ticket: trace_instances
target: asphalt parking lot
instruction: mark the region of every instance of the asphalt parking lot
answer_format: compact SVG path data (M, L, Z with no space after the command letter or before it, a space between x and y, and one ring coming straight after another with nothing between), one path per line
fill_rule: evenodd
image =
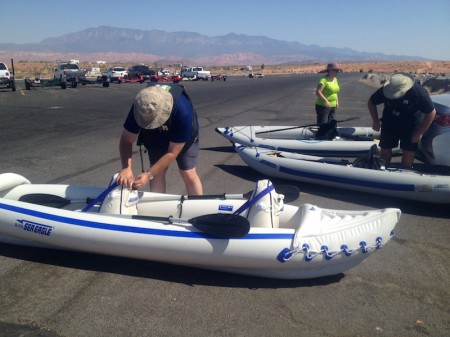
M327 208L356 210L395 207L402 209L402 216L396 228L396 236L385 246L356 267L343 274L320 279L289 281L256 278L151 262L82 253L23 247L0 243L0 337L169 336L365 336L450 336L450 278L447 246L450 242L449 205L433 205L307 184L273 181L300 187L301 197L294 204L310 203ZM24 176L34 183L67 183L106 186L114 173L119 169L118 144L123 122L136 93L146 85L137 83L112 84L108 89L96 84L63 90L58 87L34 88L28 92L19 81L17 91L0 90L0 172L14 172ZM319 74L304 75L277 75L260 78L229 77L226 82L184 82L198 112L201 129L199 164L197 168L207 194L248 192L261 176L245 166L228 142L214 131L215 127L231 125L301 125L315 122L314 91ZM350 123L356 126L371 126L366 101L374 89L360 82L361 74L340 74L341 85L339 119L357 116L363 117ZM168 172L168 193L185 193L183 183L173 166ZM135 153L135 170L140 171L139 154Z

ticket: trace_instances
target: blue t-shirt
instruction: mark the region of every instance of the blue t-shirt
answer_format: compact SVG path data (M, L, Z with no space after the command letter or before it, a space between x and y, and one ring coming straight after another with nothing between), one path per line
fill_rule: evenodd
M170 119L170 126L169 131L163 131L164 126L156 129L147 129L146 131L151 134L151 147L156 147L167 148L168 142L181 143L185 143L192 139L192 120L194 112L192 105L188 98L182 93L176 103L176 107L172 111ZM137 135L141 129L135 120L132 106L130 110L123 126L128 131Z

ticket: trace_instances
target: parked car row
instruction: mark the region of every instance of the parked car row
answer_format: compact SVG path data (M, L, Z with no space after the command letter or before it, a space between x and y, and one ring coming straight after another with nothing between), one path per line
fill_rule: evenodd
M181 74L176 73L172 74L167 70L161 69L157 71L143 64L131 66L127 69L122 66L114 66L110 67L104 72L100 74L100 68L94 67L88 70L79 68L78 60L71 60L70 62L58 64L54 69L53 79L40 78L39 74L33 78L25 78L26 89L29 90L34 86L43 86L60 85L64 90L69 82L72 87L76 87L78 83L86 84L91 83L102 83L104 87L108 87L111 82L123 83L136 82L143 83L144 81L157 82L168 82L177 83L184 79L200 79L207 80L210 78L213 80L226 80L226 75L219 75L211 76L209 71L206 71L201 67L182 68ZM0 62L0 86L5 86L15 91L14 75L14 71L10 71L5 63ZM93 81L91 77L97 77Z
M108 68L104 74L108 78L109 82L125 83L134 82L139 82L141 83L145 81L156 82L167 82L178 83L182 79L180 75L176 74L172 75L168 70L161 70L157 72L145 65L135 65L127 69L125 67L117 66Z

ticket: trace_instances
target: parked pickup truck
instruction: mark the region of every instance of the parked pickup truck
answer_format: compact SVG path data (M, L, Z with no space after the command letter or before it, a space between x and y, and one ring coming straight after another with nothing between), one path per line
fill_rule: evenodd
M86 75L86 70L80 68L78 64L68 62L70 63L63 63L54 68L54 79L63 82L63 81L71 83L76 83L78 82L78 78L87 76Z
M195 67L183 68L181 71L181 77L189 79L198 80L208 80L211 76L210 71L207 71L202 68L204 67L197 67L199 66Z

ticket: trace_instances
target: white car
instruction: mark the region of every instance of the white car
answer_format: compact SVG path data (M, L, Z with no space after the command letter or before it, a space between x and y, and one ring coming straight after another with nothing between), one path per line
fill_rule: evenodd
M13 73L11 72L6 64L2 62L0 62L0 87L4 86L8 88L12 89L12 91L16 91L15 83Z
M121 82L121 78L122 79L127 75L127 71L124 67L120 67L116 66L117 67L111 67L107 69L106 74L106 75L110 81L111 82L117 81L119 83Z
M417 153L418 159L433 165L441 165L450 166L450 153L448 148L450 143L450 92L438 95L432 95L431 98L434 104L436 111L436 116L429 128L424 134L419 146Z

